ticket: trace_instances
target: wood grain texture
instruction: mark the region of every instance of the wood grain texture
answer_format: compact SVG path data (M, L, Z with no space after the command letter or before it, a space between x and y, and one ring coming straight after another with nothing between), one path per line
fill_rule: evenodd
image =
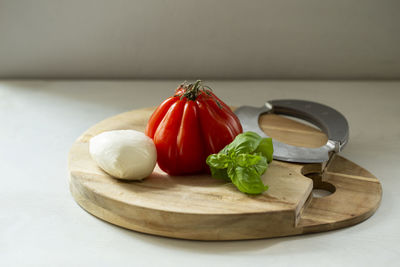
M119 129L132 129L143 131L153 108L149 108L123 113L98 123L86 131L72 146L69 156L70 190L79 205L92 214L106 221L129 229L152 234L171 237L200 240L227 240L252 239L292 235L329 230L353 225L371 216L380 204L382 190L379 181L369 172L355 164L339 156L334 156L327 165L315 164L295 164L273 161L266 173L262 178L264 183L270 186L269 191L257 196L251 196L241 193L231 184L203 175L173 177L166 174L157 167L151 176L143 181L126 182L114 179L101 170L91 158L88 152L88 142L90 138L104 131ZM326 142L326 136L314 128L280 116L268 115L260 118L260 125L268 134L290 144L312 147L319 146ZM314 188L323 188L336 192L324 198L314 198L311 193L314 183Z

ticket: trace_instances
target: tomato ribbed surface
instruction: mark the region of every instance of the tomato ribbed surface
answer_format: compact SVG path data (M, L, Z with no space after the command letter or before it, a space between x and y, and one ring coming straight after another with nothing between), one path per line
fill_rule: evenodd
M176 95L165 100L154 112L150 118L145 131L146 135L152 138L155 144L157 151L157 161L160 168L164 171L171 175L178 175L199 173L209 171L205 161L208 155L217 153L234 139L242 130L241 124L236 116L225 103L218 98L213 93L206 91L201 91L197 94L183 95L187 91L181 88L177 88Z

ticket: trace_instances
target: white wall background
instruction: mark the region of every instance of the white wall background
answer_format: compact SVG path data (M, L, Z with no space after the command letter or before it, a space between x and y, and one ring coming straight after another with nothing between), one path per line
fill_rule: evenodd
M0 0L0 78L195 78L400 78L400 1L393 0L220 0L20 0Z

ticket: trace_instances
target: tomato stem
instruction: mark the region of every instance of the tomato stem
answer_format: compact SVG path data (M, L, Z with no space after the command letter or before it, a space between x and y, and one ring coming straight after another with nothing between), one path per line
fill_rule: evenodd
M189 100L190 100L194 101L203 90L204 92L204 87L201 80L198 80L194 83L189 83L185 81L185 82L181 84L180 88L183 88L184 90L183 94L181 95L181 99L185 97Z
M203 84L201 80L198 80L194 83L189 83L186 81L181 84L178 89L183 89L183 93L179 93L174 96L180 96L180 99L183 99L185 97L189 100L194 101L201 93L205 93L207 96L212 97L218 106L218 107L222 109L223 108L219 102L215 97L212 93L211 95L212 89L208 86Z

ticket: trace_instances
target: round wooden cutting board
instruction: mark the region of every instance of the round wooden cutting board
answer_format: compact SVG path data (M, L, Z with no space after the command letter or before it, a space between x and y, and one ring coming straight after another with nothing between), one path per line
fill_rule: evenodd
M73 145L69 154L70 190L77 203L88 212L99 218L122 227L146 233L177 238L201 240L228 240L251 239L293 235L336 229L356 224L370 217L378 207L381 199L382 189L379 180L363 168L342 157L335 154L327 164L294 164L276 161L271 162L268 170L262 177L264 184L269 185L269 190L260 195L252 196L241 193L232 184L204 175L171 177L156 167L150 177L142 181L123 181L112 178L100 169L91 158L88 151L88 142L90 138L104 131L120 129L131 129L144 131L148 119L152 113L153 107L123 113L105 120L88 129ZM260 120L261 127L271 136L289 144L310 147L318 147L326 142L326 136L316 129L287 118L275 115L264 115ZM312 188L329 190L332 194L321 198L313 197Z

